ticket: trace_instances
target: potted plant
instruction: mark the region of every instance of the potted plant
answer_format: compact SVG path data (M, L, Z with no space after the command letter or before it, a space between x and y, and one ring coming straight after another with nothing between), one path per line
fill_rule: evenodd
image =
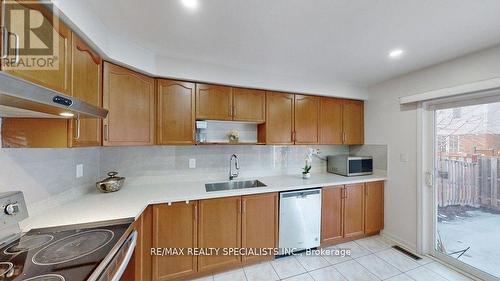
M306 179L310 178L311 174L310 171L312 166L311 165L306 163L304 168L303 169L302 175L304 179Z
M231 130L228 134L229 142L232 143L238 143L239 141L239 132L236 130Z

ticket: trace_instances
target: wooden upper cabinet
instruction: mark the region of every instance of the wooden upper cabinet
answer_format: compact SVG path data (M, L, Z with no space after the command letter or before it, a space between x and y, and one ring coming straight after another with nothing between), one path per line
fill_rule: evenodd
M15 65L16 52L14 41L14 36L10 36L10 43L7 60L2 60L2 70L13 75L30 81L37 84L65 94L70 95L71 86L70 71L71 49L71 40L72 32L62 21L55 17L49 9L42 3L36 3L32 1L11 1L7 4L2 0L5 10L3 14L4 17L3 21L8 31L18 35L20 42L20 62ZM36 32L29 30L30 26L24 23L24 17L18 15L23 13L35 19L39 14L42 21ZM40 60L40 52L47 50L46 59ZM38 61L35 66L32 65Z
M261 123L265 122L265 91L251 89L239 88L233 88L233 120L238 121L247 121Z
M274 92L266 92L266 123L258 126L258 134L259 142L264 142L267 144L293 144L294 142L293 138L294 122L294 94L289 94Z
M72 36L71 78L72 82L71 91L71 95L83 101L95 106L102 107L102 61L99 55L92 50L91 48L75 35ZM97 118L83 118L70 121L70 127L71 141L70 146L100 146L102 130L101 125L102 121Z
M295 138L294 140L296 144L315 144L319 143L319 132L318 134L319 123L320 98L315 96L299 95L295 94L295 123Z
M344 238L353 238L360 237L364 235L364 202L365 204L364 183L357 184L345 185L344 194Z
M262 248L275 248L278 244L278 193L267 193L256 195L242 196L242 248L251 248L255 249ZM259 260L272 258L272 256L254 256L247 255L242 256L243 262L251 262Z
M203 200L199 201L199 215L198 248L239 248L241 245L241 197L231 197ZM204 255L198 256L198 272L211 272L241 264L241 257L238 255L225 255L221 254L212 256Z
M161 79L157 81L157 134L158 144L190 144L195 142L195 84L191 83L171 80Z
M344 100L343 105L343 124L344 140L344 144L364 144L364 101L348 100Z
M175 203L171 205L163 204L153 205L153 248L181 248L185 249L197 247L197 220L198 202L192 201L187 204L185 202ZM197 272L197 256L184 254L184 255L152 256L152 263L153 281L170 280L190 275Z
M375 234L379 232L384 228L384 182L380 181L378 182L369 182L365 184L365 234Z
M196 119L225 120L232 120L233 113L232 102L232 87L215 85L203 84L196 84Z
M103 87L103 105L109 112L107 117L103 122L103 132L104 136L103 145L108 146L137 145L154 145L154 133L155 111L154 104L155 98L154 83L154 79L122 67L105 62L104 64Z
M344 210L343 192L344 186L330 186L322 188L322 201L321 224L321 243L328 244L334 244L341 241L343 237L343 208Z
M320 106L320 144L343 144L343 115L342 110L343 100L333 98L321 97Z

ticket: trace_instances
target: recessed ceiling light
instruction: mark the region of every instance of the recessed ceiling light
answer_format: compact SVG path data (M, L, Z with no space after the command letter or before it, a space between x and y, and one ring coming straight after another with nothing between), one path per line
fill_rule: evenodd
M70 112L62 112L58 114L61 116L66 117L74 117L74 114Z
M388 56L393 59L401 57L404 53L404 50L397 48L399 49L394 49L389 52Z
M181 0L182 4L187 8L192 9L196 9L198 6L198 0Z

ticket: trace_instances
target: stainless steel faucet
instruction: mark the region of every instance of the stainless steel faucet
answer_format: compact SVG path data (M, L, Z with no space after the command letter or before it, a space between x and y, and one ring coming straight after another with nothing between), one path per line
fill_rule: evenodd
M230 159L229 180L233 180L234 178L238 177L239 173L239 163L238 156L234 154L232 154ZM235 171L234 173L232 167L233 169L232 163L233 157L235 160Z

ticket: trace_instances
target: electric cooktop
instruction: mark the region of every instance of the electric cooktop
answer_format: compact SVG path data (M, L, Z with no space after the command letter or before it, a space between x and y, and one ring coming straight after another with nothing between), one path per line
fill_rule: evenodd
M87 280L125 234L131 223L120 221L115 224L105 223L87 224L39 229L35 229L30 231L16 240L0 248L0 281L19 281L23 280L36 281L82 281Z

